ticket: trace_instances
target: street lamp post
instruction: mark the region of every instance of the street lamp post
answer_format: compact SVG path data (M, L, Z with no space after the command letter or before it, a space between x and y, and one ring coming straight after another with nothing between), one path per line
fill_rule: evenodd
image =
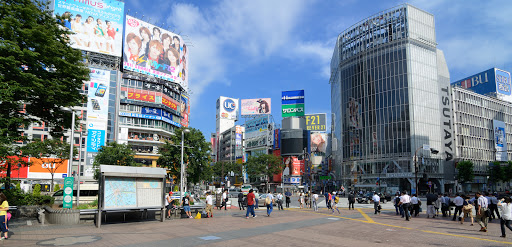
M190 132L190 130L185 128L185 129L182 130L181 134L182 138L181 143L181 159L180 178L180 204L182 203L184 190L184 183L183 179L184 175L184 159L183 161L184 155L184 134Z
M87 133L84 134L82 130L80 131L79 148L79 162L77 170L77 198L76 203L77 207L79 206L80 190L80 175L81 169L82 149L83 141L82 143L83 136L87 137Z
M421 149L425 149L430 150L432 154L437 154L439 151L435 149L427 147L429 146L424 144L422 146L416 149L414 156L415 174L415 185L416 193L419 197L418 179L418 173L417 156L417 152Z
M73 153L74 137L75 119L75 111L72 109L69 110L72 112L72 123L71 128L70 145L70 154L68 164L68 176L72 175L71 174L72 163L73 157ZM52 190L53 188L53 183L52 185Z

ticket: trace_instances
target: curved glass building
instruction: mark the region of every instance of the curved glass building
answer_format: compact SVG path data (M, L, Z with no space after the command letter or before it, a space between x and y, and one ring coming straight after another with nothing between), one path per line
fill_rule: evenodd
M416 180L422 194L429 191L446 191L453 182L453 139L449 73L442 51L437 49L434 16L407 3L371 16L357 23L339 34L331 61L331 75L330 80L331 92L332 128L332 156L336 177L344 186L354 190L375 190L394 194L398 190L416 191Z

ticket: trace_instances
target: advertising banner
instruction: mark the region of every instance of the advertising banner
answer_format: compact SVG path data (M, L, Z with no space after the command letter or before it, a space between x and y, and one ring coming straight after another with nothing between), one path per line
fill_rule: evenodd
M67 177L64 179L63 194L63 208L72 208L73 204L73 193L74 177Z
M257 118L249 120L246 121L245 126L246 138L251 138L266 134L262 132L269 130L268 129L269 121L269 117L267 116L262 116Z
M326 152L327 140L327 134L325 133L311 133L311 152L314 153L324 153Z
M304 104L305 102L305 97L304 90L296 90L294 91L282 91L282 103L283 105L292 104Z
M273 149L280 149L280 142L281 134L280 129L275 129L274 132L274 138Z
M239 106L238 103L238 99L223 97L222 95L220 98L220 118L223 119L236 120L237 118Z
M114 56L121 57L122 51L122 42L124 11L124 2L118 1L105 1L101 0L89 1L84 1L54 0L54 14L68 19L64 21L64 26L73 33L70 37L70 43L72 48L88 51L106 54Z
M88 120L107 120L108 118L109 89L110 75L110 71L98 69L90 68L90 81L86 83L88 90L87 117Z
M180 109L181 113L181 124L183 127L187 127L189 126L189 122L190 106L189 97L185 95L182 95L181 98L181 105Z
M188 50L180 35L173 33L161 28L140 20L131 16L126 16L125 35L123 57L123 69L151 76L180 84L186 90L188 90Z
M0 178L3 178L7 176L7 169L8 165L7 161L11 162L11 173L10 177L13 179L22 178L27 178L28 172L28 166L24 165L21 165L18 161L24 160L22 161L26 163L28 162L28 158L27 157L9 156L8 156L7 160L0 162Z
M60 159L52 158L42 158L40 159L31 157L29 160L31 164L28 169L28 174L27 178L36 179L36 178L43 179L51 179L51 170L54 174L54 178L62 178L67 175L68 171L68 160L64 160L62 163Z
M347 109L347 122L349 123L349 127L360 129L361 127L361 120L362 116L361 109L359 104L354 98L350 98Z
M284 163L285 167L289 167L291 175L296 176L301 176L304 171L304 160L300 160L296 157L295 156L292 156L284 158Z
M496 154L496 161L507 161L507 143L505 129L505 123L502 121L497 120L493 120L494 135L494 139Z
M326 113L321 113L319 114L307 114L306 117L306 129L310 131L326 132Z
M271 98L262 98L258 99L242 99L241 102L241 115L251 115L270 114L271 112Z
M282 105L282 117L300 116L304 116L305 114L304 104L291 104L289 105Z
M512 90L511 77L510 72L495 68L490 69L463 79L452 83L453 85L467 89L470 89L475 92L481 94L485 95L491 93L496 93L507 101L512 102Z

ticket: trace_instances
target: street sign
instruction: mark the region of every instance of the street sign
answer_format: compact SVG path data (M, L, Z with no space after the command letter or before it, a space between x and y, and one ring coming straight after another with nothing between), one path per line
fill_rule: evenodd
M64 183L63 204L63 208L72 208L73 200L73 191L74 177L67 177L64 179Z
M331 178L331 176L319 176L320 180L330 180Z
M426 144L423 144L423 150L430 150L430 146Z
M432 187L432 182L430 181L428 181L428 184L429 188Z

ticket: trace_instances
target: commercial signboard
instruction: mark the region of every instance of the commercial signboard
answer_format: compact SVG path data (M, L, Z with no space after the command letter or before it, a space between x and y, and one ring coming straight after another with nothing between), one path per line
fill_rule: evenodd
M305 102L305 97L304 90L296 90L292 91L283 91L282 94L282 103L283 105L294 104L304 104Z
M121 57L122 53L122 41L124 14L124 2L111 0L107 1L99 0L84 1L54 0L52 6L55 15L64 17L64 26L72 32L70 36L70 44L72 48L105 54L114 56Z
M284 177L283 182L283 183L288 184L300 184L301 182L301 177L295 177L291 176L293 177Z
M12 179L19 178L27 178L28 172L28 166L26 165L21 165L20 161L22 160L25 163L29 162L28 161L28 157L11 156L7 156L7 160L0 162L0 178L3 178L7 176L7 169L8 165L7 161L11 163L11 172L10 176Z
M73 193L74 177L67 177L64 179L63 194L63 208L72 208L73 204Z
M304 116L305 114L304 104L290 104L288 105L282 105L282 117L300 116Z
M452 85L458 86L466 89L470 89L475 92L481 94L485 95L491 93L495 93L502 97L507 101L512 102L511 96L512 96L511 88L512 88L510 72L505 71L497 68L493 68L488 70L487 70L463 79L452 83Z
M318 114L307 114L306 117L306 129L310 131L326 132L326 113L320 113Z
M219 100L220 106L219 105L220 114L220 118L222 119L235 120L237 119L238 110L239 108L238 99L230 98L221 96Z
M327 134L325 133L311 133L311 139L310 137L311 142L310 144L311 152L314 153L326 153L327 139Z
M68 171L68 160L61 161L60 159L52 158L42 158L40 159L31 157L29 160L31 164L28 169L28 174L27 178L32 179L51 179L51 173L54 172L54 178L62 178L67 175Z
M301 176L304 171L304 160L300 160L295 156L284 157L284 163L285 167L288 167L290 171L290 174L294 176Z
M123 57L123 69L135 72L180 84L186 90L188 90L188 50L180 35L171 32L138 19L131 16L126 16L125 35Z
M245 124L245 128L246 138L252 138L260 135L264 135L266 133L261 133L268 130L269 120L269 116L267 115L265 116L258 117L254 119L247 120Z
M270 114L271 112L271 98L262 98L258 99L242 99L241 102L241 115L251 115Z
M180 108L181 118L181 124L183 127L187 127L189 126L189 122L190 106L189 97L185 95L182 95L181 98L181 104Z
M359 103L354 98L350 98L347 108L347 121L349 125L349 127L357 129L359 129L363 126L361 124L362 114L362 110Z
M275 129L274 132L274 139L273 148L274 150L279 149L280 149L280 147L281 129Z
M505 128L505 124L503 121L495 120L494 118L493 123L494 135L494 139L496 154L496 161L507 161L507 144Z

